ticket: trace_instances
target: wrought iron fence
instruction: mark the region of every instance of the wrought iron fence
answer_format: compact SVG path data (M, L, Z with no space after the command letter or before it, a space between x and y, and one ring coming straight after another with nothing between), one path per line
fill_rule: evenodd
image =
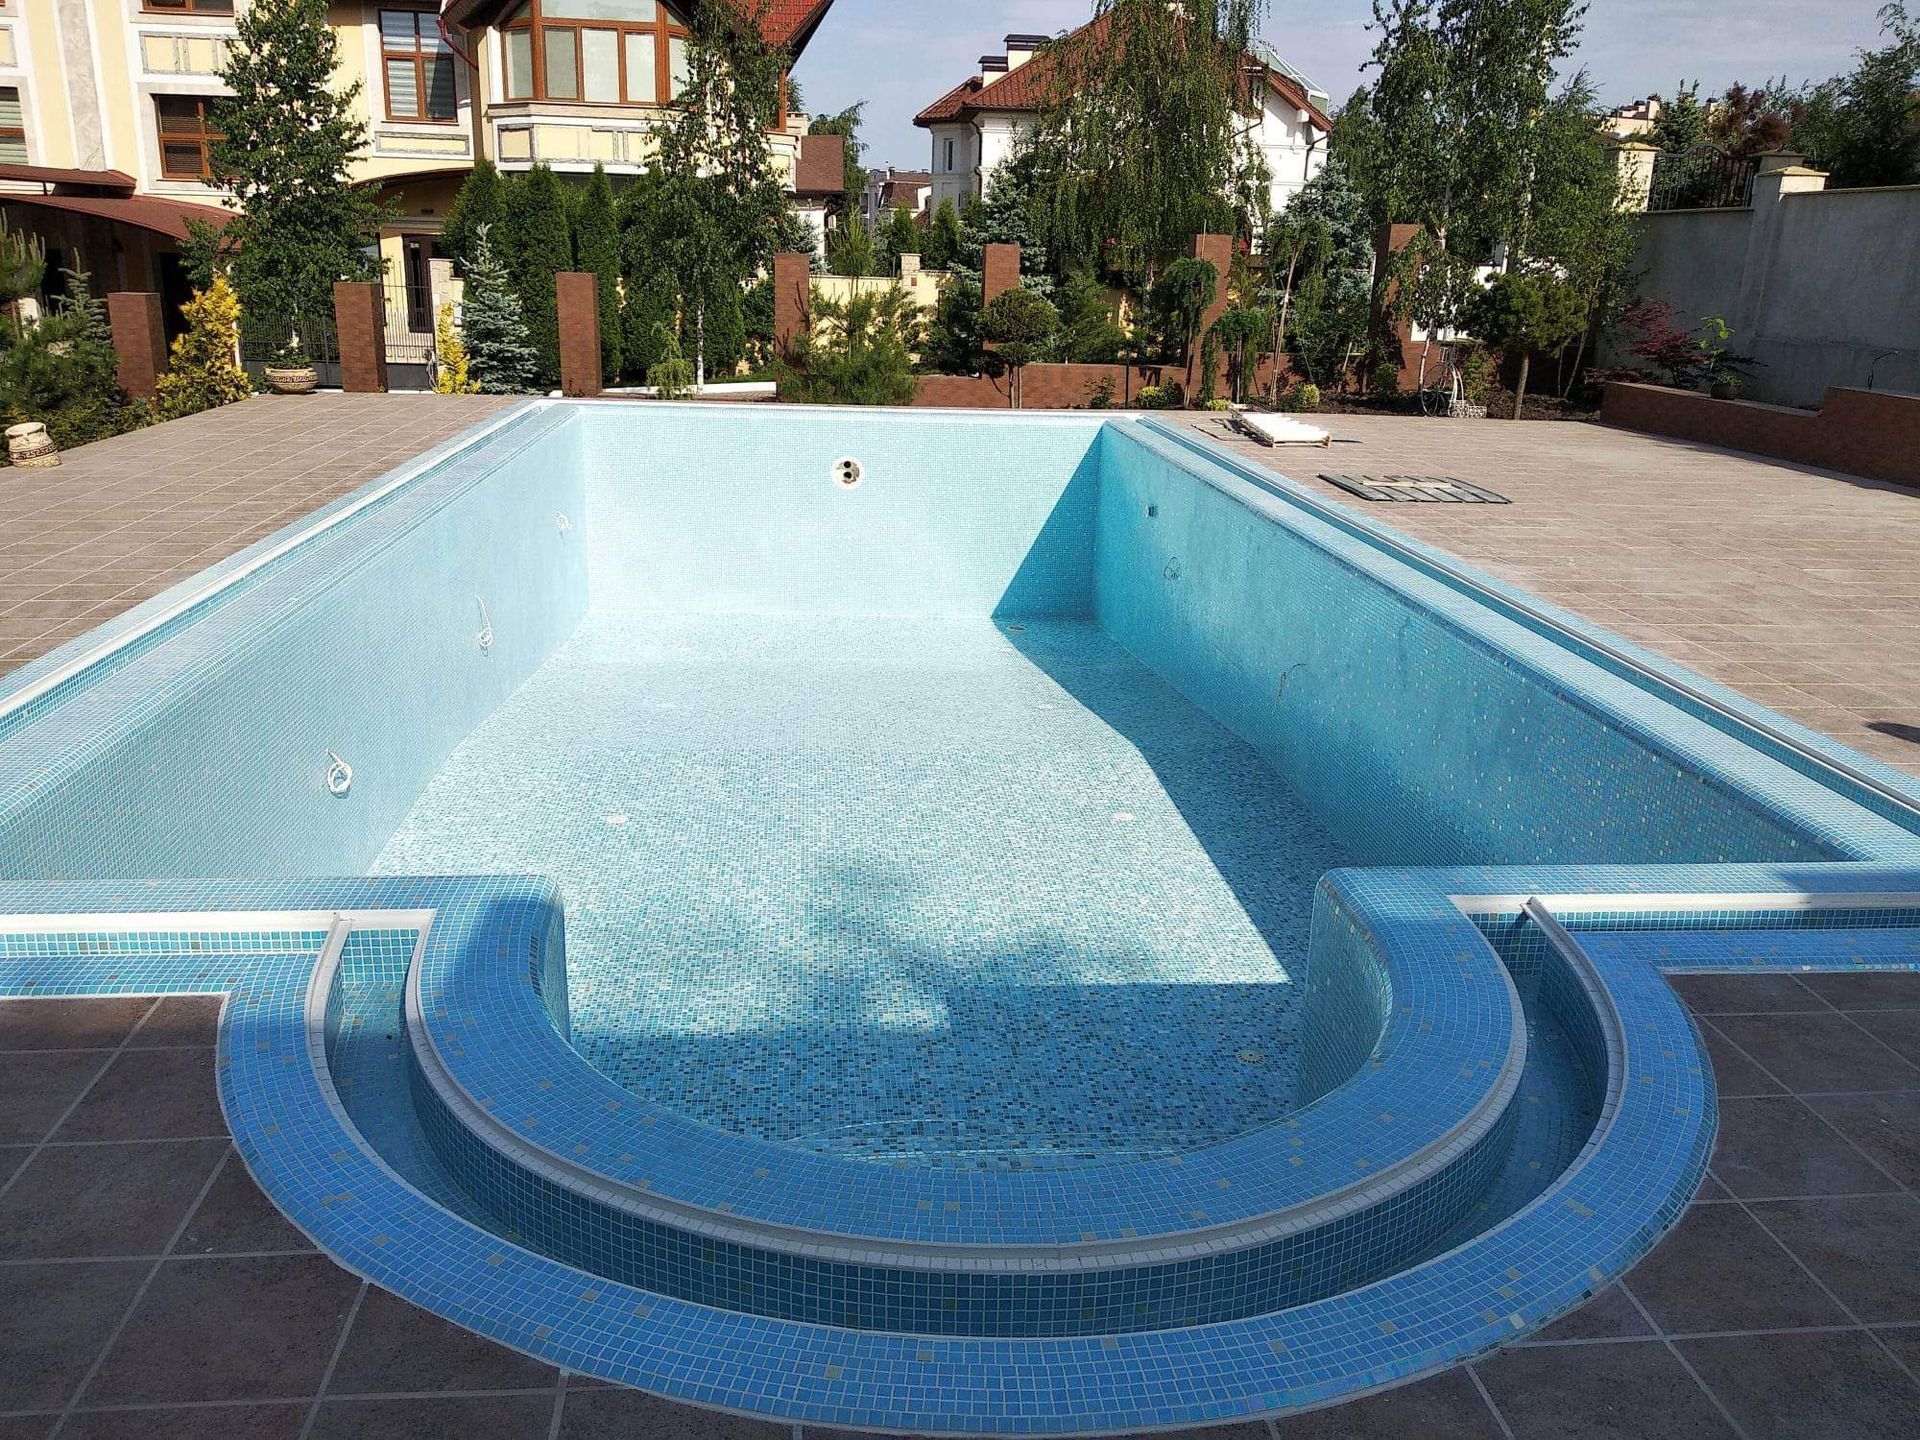
M430 282L401 281L390 278L384 283L385 337L388 365L430 367L435 351L435 329L436 301Z
M1711 144L1702 144L1683 152L1664 152L1656 157L1648 208L1653 212L1713 208L1741 208L1750 204L1758 162L1756 158L1735 156Z

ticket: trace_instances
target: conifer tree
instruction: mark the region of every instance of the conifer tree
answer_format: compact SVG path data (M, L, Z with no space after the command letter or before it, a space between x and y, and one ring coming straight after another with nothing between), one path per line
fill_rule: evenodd
M544 164L536 164L525 176L509 181L503 201L502 216L494 240L519 301L536 354L535 381L543 389L553 389L559 382L559 345L556 276L573 265L573 244L566 195L553 171Z
M876 260L872 233L858 213L848 212L827 235L827 259L829 270L836 275L856 277L872 276Z
M592 178L580 198L574 226L575 263L578 269L594 273L598 278L598 297L603 374L610 377L619 375L622 365L622 333L619 289L620 267L620 239L611 186L602 165L596 163Z
M280 344L294 329L306 333L316 320L331 316L334 281L376 279L382 271L376 248L383 208L372 191L349 181L348 162L369 143L358 105L363 85L334 86L339 41L327 22L327 0L257 0L240 14L220 77L233 93L212 103L212 125L225 137L211 146L211 184L230 190L236 215L225 237L235 247L230 272L243 309L242 330L256 343Z
M440 251L453 261L456 271L463 276L472 256L478 230L483 226L496 226L501 212L504 182L497 168L489 158L481 157L475 164L461 188L443 224L439 244Z
M523 394L534 384L539 354L530 337L519 298L500 260L494 255L488 226L482 226L476 235L467 277L461 329L471 378L483 394Z
M952 198L942 200L936 210L924 240L921 253L924 266L930 270L943 271L948 269L957 257L961 247L961 229L959 215Z
M883 235L884 250L894 274L900 272L900 258L905 255L922 253L922 233L911 212L903 206L894 210Z

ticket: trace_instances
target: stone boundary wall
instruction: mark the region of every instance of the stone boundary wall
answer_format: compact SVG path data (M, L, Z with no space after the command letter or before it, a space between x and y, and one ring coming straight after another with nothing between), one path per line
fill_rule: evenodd
M1845 389L1828 390L1824 406L1817 412L1739 401L1718 401L1698 393L1650 385L1612 382L1604 387L1601 421L1617 427L1701 443L1873 479L1920 486L1920 395Z

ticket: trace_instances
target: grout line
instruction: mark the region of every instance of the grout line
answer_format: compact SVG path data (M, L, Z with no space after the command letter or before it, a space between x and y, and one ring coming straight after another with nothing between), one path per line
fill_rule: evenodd
M1515 1433L1491 1395L1478 1371L1477 1363L1469 1363L1462 1367L1505 1440L1516 1440Z
M48 1440L54 1440L66 1426L81 1398L92 1383L108 1355L116 1345L164 1264L166 1256L185 1233L193 1218L230 1160L238 1153L230 1143L211 1171L173 1233L161 1258L156 1259L129 1302L127 1309L103 1344L62 1410L58 1421L49 1433Z
M1619 1287L1669 1353L1705 1396L1739 1440L1752 1440L1716 1392L1707 1384L1687 1357L1682 1353L1651 1312L1623 1280Z
M565 1405L567 1397L569 1372L563 1367L559 1369L558 1380L554 1395L554 1405L547 1432L548 1440L558 1440L561 1434ZM798 1440L798 1426L795 1426L795 1436Z
M51 1139L76 1111L114 1062L128 1047L136 1034L161 1004L161 997L155 997L115 1049L106 1053L101 1065L80 1090L71 1103L55 1120L40 1140L7 1180L0 1184L0 1200L4 1198L38 1158Z
M304 1249L270 1250L231 1252L204 1252L169 1254L137 1254L41 1257L19 1256L0 1259L0 1270L46 1265L69 1265L122 1264L139 1261L155 1262L161 1260L189 1263L205 1261L302 1257L326 1253L309 1247Z
M311 1399L306 1417L300 1432L300 1440L308 1440L318 1420L320 1408L327 1395L331 1382L370 1287L370 1282L363 1279L360 1283L315 1392Z

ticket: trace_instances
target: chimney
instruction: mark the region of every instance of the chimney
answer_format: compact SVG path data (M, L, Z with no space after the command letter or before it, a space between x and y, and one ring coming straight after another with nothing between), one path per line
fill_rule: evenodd
M1000 78L1009 72L1009 58L1003 55L989 55L980 57L981 80L983 87L992 85Z
M1006 52L1005 67L1008 71L1016 70L1029 61L1040 47L1047 42L1048 37L1029 34L1011 34L1005 37Z

